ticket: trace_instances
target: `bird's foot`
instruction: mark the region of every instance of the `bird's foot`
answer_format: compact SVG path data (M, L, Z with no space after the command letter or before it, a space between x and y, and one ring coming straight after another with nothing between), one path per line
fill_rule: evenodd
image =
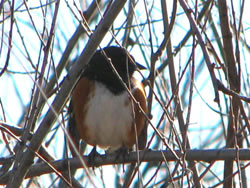
M88 161L88 166L92 166L94 169L95 160L97 156L101 156L100 155L96 150L96 146L94 146L92 150L89 154L88 156L88 160L87 163Z
M123 146L121 148L115 151L116 155L116 161L119 161L120 158L122 161L122 163L124 163L128 157L129 151L129 149L127 147Z

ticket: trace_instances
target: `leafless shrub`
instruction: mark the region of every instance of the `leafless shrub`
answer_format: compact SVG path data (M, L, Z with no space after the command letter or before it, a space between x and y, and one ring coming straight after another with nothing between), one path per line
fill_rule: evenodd
M249 77L249 28L247 14L250 3L243 0L239 2L222 0L192 1L159 1L131 0L127 2L123 0L106 1L102 0L88 1L7 1L2 0L0 4L1 26L0 61L0 101L1 155L0 184L4 184L8 187L30 186L45 187L60 186L127 187L143 186L148 187L207 187L223 185L227 187L247 187L250 159L249 142L249 101L250 86ZM68 146L71 142L66 130L68 101L72 90L82 69L97 49L108 45L119 45L124 47L142 64L149 68L139 75L145 85L148 98L149 113L148 117L148 139L145 151L131 152L125 160L118 159L112 154L96 158L95 163L98 167L94 169L86 167L86 156L92 148L84 147L84 158L71 158Z

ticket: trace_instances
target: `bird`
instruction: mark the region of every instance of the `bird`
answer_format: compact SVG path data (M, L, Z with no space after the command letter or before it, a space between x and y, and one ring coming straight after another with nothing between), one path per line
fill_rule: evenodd
M116 46L110 46L96 51L90 61L82 72L80 78L77 83L72 92L69 108L69 122L68 129L72 139L78 147L79 139L92 146L95 153L97 146L106 151L112 152L124 147L130 149L135 145L137 140L145 126L147 110L147 100L143 84L134 77L134 72L138 69L145 69L145 67L135 61L134 57L128 53L125 48Z

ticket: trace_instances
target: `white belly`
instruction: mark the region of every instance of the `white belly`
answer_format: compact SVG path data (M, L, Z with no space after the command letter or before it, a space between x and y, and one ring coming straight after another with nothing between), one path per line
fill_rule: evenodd
M89 133L95 144L103 148L107 149L109 148L113 150L117 149L122 146L127 137L127 133L131 128L133 119L130 100L127 91L119 95L115 95L108 90L104 85L97 82L95 82L95 88L94 95L88 103L88 111L86 112L85 121Z

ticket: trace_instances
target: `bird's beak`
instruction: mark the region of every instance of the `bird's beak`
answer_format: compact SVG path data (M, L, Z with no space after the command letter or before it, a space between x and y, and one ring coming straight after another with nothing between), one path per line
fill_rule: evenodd
M136 67L137 65L138 69L143 70L148 69L146 67L136 62Z

